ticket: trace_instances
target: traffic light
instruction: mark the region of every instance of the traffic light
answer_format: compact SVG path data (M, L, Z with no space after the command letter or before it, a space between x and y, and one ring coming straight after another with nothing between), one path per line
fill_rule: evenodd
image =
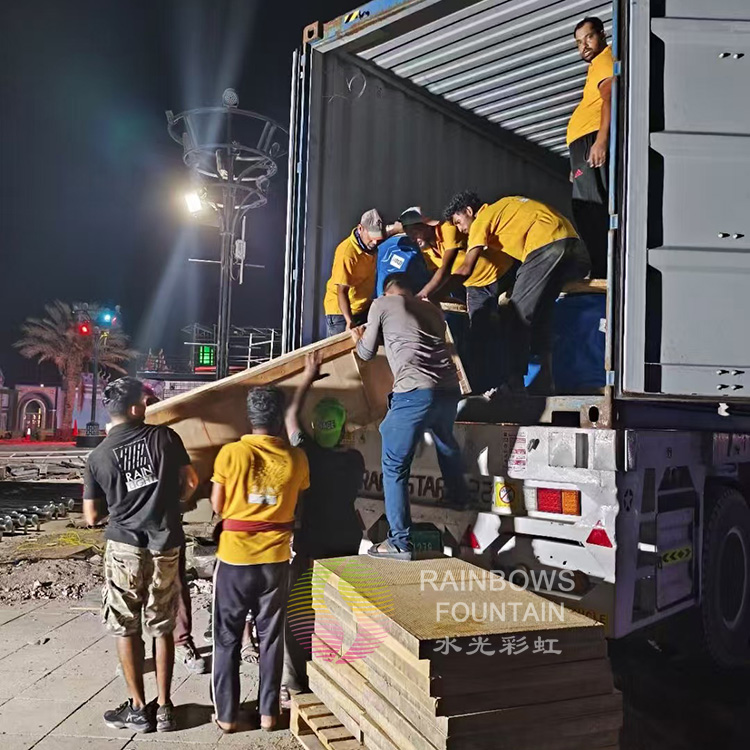
M91 334L92 330L91 325L86 322L82 322L78 324L78 332L80 335L87 336Z
M97 317L97 321L100 326L104 328L111 328L116 326L118 322L119 306L114 309L114 310L106 308L100 310Z
M212 345L199 345L197 348L197 367L215 367L215 347Z

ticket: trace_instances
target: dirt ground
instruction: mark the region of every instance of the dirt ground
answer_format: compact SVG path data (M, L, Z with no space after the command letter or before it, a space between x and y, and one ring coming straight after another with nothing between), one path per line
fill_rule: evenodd
M101 557L95 556L90 560L46 560L32 561L22 560L15 563L0 564L0 603L12 605L35 600L65 599L78 600L91 590L101 586L103 579Z
M105 542L103 529L83 529L80 514L71 514L69 518L44 523L41 531L4 537L0 543L0 604L15 605L37 600L80 600L90 592L99 590L103 582L103 554ZM211 603L211 584L209 580L194 580L190 585L194 609L208 609ZM197 552L203 556L196 559L194 542L189 545L188 567L206 569L207 551ZM207 534L206 525L185 526L188 538ZM203 575L210 575L209 569Z

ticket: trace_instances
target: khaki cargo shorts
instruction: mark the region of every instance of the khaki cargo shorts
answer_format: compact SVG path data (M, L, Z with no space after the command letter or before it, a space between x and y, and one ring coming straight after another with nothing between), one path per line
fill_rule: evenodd
M107 540L104 562L105 568L105 580L102 599L102 620L109 632L116 636L138 635L142 630L149 637L160 637L173 631L178 592L179 561L180 547L159 552Z

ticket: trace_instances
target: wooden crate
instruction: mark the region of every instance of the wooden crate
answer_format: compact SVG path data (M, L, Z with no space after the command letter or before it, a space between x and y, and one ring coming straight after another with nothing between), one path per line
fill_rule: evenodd
M306 750L365 750L365 746L359 742L314 693L292 695L291 704L290 729L293 735Z

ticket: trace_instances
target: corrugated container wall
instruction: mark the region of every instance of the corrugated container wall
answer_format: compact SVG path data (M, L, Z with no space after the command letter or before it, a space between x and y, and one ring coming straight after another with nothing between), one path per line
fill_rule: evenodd
M451 195L462 189L473 188L488 202L508 194L526 194L545 201L569 215L570 194L567 161L474 116L402 81L360 59L336 50L324 53L307 50L306 61L309 86L302 125L292 129L292 179L290 183L290 237L287 262L287 297L285 301L286 346L292 348L324 336L323 297L336 245L350 233L364 210L376 206L387 220L393 220L406 206L417 205L438 218Z

